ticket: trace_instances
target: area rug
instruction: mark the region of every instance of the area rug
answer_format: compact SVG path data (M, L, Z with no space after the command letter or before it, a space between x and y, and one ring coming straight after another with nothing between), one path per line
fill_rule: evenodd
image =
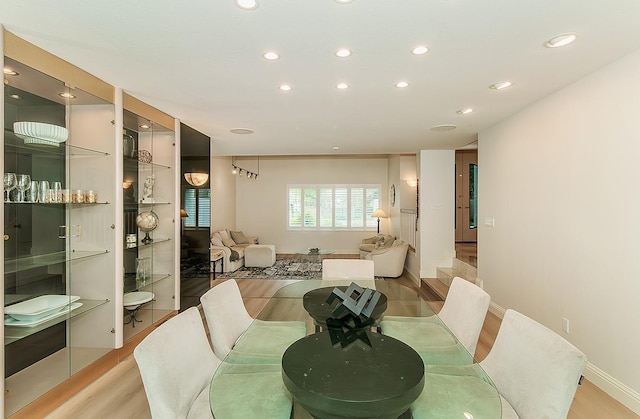
M181 278L209 277L210 269L209 260L205 258L199 257L188 257L180 260L180 274Z
M321 262L316 260L312 261L294 258L284 258L276 260L274 266L265 268L249 267L243 267L235 271L216 275L217 278L241 278L264 279L295 279L299 280L318 279L322 279L322 266Z

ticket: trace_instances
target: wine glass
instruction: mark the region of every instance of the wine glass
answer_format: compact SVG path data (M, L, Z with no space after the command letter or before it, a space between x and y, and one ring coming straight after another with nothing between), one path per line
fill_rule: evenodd
M17 177L17 189L18 189L20 193L18 198L18 202L24 202L25 193L30 187L31 180L30 175L24 174L18 174Z
M4 179L3 177L4 185L4 190L6 193L5 202L11 202L10 197L10 192L15 189L17 185L17 181L16 174L14 173L4 173Z

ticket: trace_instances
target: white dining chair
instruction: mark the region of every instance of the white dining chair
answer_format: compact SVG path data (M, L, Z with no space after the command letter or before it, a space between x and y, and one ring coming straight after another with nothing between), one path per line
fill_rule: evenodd
M220 362L214 355L210 347L198 308L192 307L164 323L147 336L134 350L134 357L138 365L153 419L187 418L187 416L213 418L209 406L209 384Z
M344 278L348 279L353 278L370 279L374 279L374 263L372 260L356 259L335 259L331 258L322 260L322 279L339 278Z
M204 294L200 299L210 333L211 342L216 356L220 359L227 357L227 361L233 363L280 363L282 355L290 344L306 335L307 325L302 321L265 321L254 319L248 313L244 305L238 285L234 279L230 279L215 286Z
M216 417L231 419L243 419L249 417L259 417L265 414L270 418L286 419L290 417L292 406L292 400L282 381L280 370L263 365L243 365L238 368L223 364L213 353L209 344L199 310L195 307L191 307L161 325L145 338L134 350L134 357L138 365L153 419L200 418L213 418L212 409ZM210 398L216 399L212 404Z
M551 330L515 310L506 311L494 344L486 358L478 364L471 366L446 366L426 367L425 388L411 409L414 418L462 417L462 412L467 412L477 419L483 416L482 412L501 410L503 419L511 418L528 419L551 418L566 418L587 361L586 356L577 348ZM501 399L497 401L489 386L492 380Z
M418 348L430 348L456 345L456 337L471 356L473 356L490 302L490 297L484 290L472 283L459 277L454 277L443 306L437 316L421 317L384 316L380 324L381 332L405 342L420 352ZM438 319L442 321L449 330L443 329L438 323ZM455 338L451 337L452 332Z
M376 289L374 275L375 266L373 260L355 259L335 259L331 258L322 260L322 272L323 286L347 286L354 282L360 286L372 289Z

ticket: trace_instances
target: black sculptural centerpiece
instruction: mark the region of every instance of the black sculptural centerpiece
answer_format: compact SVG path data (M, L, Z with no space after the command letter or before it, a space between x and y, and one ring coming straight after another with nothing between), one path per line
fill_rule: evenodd
M344 291L337 287L332 292L328 298L327 303L331 304L337 299L340 301L332 313L333 317L337 319L341 318L349 313L356 318L362 317L366 319L370 317L381 295L379 292L368 288L362 288L353 281L348 288Z
M372 324L371 316L382 294L380 292L367 288L363 288L352 282L349 287L345 290L335 287L325 302L332 305L337 299L338 303L332 312L332 317L327 319L326 323L331 337L332 344L336 345L339 342L343 349L357 341L363 341L367 346L372 347L366 332L366 328Z

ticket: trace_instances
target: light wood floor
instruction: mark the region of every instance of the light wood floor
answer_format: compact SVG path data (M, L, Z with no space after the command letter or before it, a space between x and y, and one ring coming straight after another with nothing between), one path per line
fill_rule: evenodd
M151 418L149 408L135 360L130 356L102 377L46 417L52 418ZM640 419L640 416L636 415L585 379L583 385L579 387L568 417L570 419ZM271 295L280 287L294 281L262 280L246 280L238 280L247 309L252 315L256 315L266 303ZM489 313L485 321L477 347L476 356L479 360L483 359L491 348L500 325L500 319ZM424 290L417 290L437 311L442 307L442 301L431 301L435 297ZM410 287L416 288L409 278L403 276L393 280Z

